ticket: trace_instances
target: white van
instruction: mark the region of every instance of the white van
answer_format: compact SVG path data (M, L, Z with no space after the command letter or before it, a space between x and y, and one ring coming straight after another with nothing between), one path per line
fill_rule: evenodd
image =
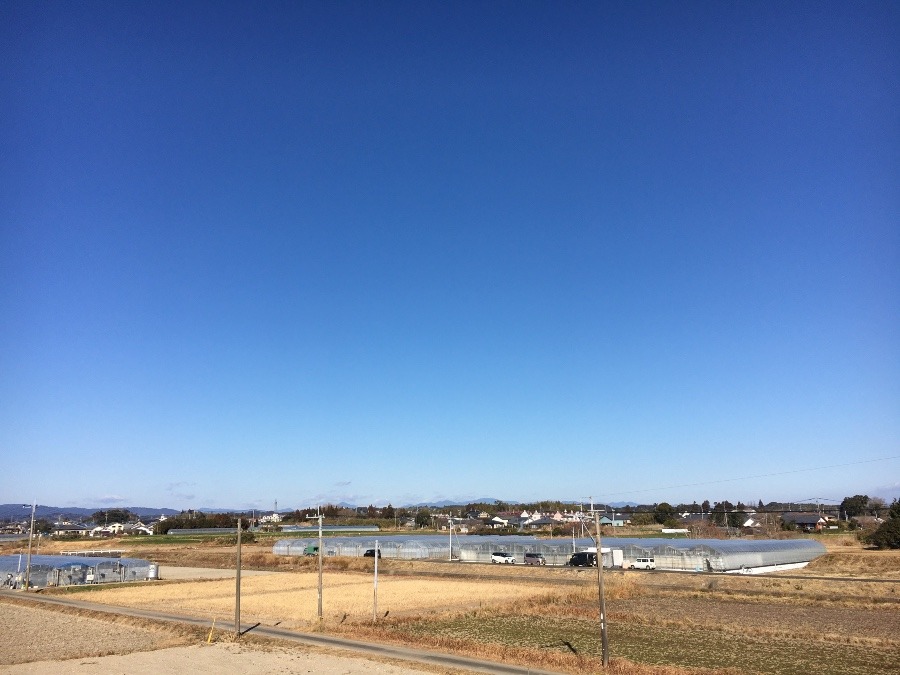
M638 558L630 565L630 569L641 569L650 570L656 568L655 559L653 558Z

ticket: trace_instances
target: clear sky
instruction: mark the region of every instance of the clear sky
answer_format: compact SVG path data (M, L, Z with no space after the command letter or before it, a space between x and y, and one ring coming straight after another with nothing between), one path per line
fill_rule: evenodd
M341 500L362 505L479 498L670 502L840 499L856 493L900 497L900 4L894 2L11 2L0 6L0 501L81 506L288 508Z

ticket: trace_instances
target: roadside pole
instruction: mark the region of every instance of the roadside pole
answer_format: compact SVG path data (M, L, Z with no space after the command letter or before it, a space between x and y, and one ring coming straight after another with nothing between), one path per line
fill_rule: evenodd
M29 591L30 585L30 576L32 552L32 542L33 538L36 504L36 499L31 508L31 520L30 525L28 547L24 589Z
M596 556L597 564L599 605L599 612L601 636L601 644L602 664L603 668L607 668L609 664L608 638L607 631L605 607L605 596L603 580L603 563L599 519L599 512L595 511L596 544L597 552Z
M377 595L378 573L378 562L380 549L379 548L378 539L375 540L374 573L373 598L373 623L377 622Z
M323 514L317 509L317 516L308 515L305 519L310 520L314 518L318 520L318 615L317 613L320 624L323 618L323 601L322 597L323 585L323 545L322 540Z
M322 520L323 516L319 513L318 518L318 601L318 617L320 624L323 618L323 600L322 596L323 584L323 555L322 532Z
M237 546L236 569L236 585L235 608L235 621L234 630L235 638L240 638L240 603L241 581L241 518L237 519Z

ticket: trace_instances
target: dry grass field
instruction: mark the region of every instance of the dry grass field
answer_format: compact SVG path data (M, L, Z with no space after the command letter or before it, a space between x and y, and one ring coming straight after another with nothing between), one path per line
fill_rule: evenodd
M380 575L378 583L378 613L380 617L418 617L450 612L476 611L487 606L500 605L535 596L545 590L542 583L499 584L491 581L455 579L436 580L427 578ZM318 627L318 577L315 571L272 575L242 579L241 611L247 622L308 630ZM235 582L230 579L171 584L146 584L99 589L90 594L90 600L106 604L163 610L225 621L234 619ZM372 622L374 595L373 575L356 572L330 572L325 578L323 593L324 623L326 627L349 623Z
M617 572L605 575L612 672L639 675L678 675L688 673L866 674L900 672L900 552L866 551L850 539L829 541L828 554L800 572L768 576ZM590 570L458 564L383 560L379 565L378 620L373 622L373 559L326 559L323 597L324 621L318 623L315 559L273 557L267 545L244 547L243 564L248 568L275 569L286 573L242 579L242 617L245 622L327 632L353 638L409 645L570 673L599 672L596 574ZM234 580L186 582L163 582L115 588L93 588L77 596L91 601L185 613L222 623L233 620ZM168 564L233 567L235 548L219 545L163 546L155 550L146 542L130 554Z
M225 634L208 641L209 631L202 628L99 613L71 607L46 608L33 605L16 594L0 592L0 633L4 638L0 643L0 672L21 675L52 675L71 670L88 675L152 675L189 672L193 675L218 675L222 673L240 673L244 675L282 675L286 673L312 673L326 675L465 675L464 671L433 665L413 664L381 656L349 654L345 651L306 645L288 644L245 637L237 642Z
M190 644L197 640L192 631L167 626L151 625L124 618L98 618L76 613L63 614L53 609L29 606L15 601L15 593L2 593L0 598L6 602L0 603L0 635L4 636L0 644L0 667L9 666L44 660L95 657L111 654L165 649ZM40 640L40 636L65 636L65 639Z

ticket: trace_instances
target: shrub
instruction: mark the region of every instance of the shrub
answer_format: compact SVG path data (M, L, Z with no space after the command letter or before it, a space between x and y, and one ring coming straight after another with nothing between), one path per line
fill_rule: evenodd
M868 543L872 544L880 549L900 549L900 518L890 518L879 526L877 530L867 537Z
M237 534L214 538L210 543L214 545L235 546L237 543ZM241 536L241 544L243 545L253 543L256 541L256 537L255 533L242 531Z
M655 522L654 514L650 513L637 513L632 516L632 525L639 526L653 525Z

